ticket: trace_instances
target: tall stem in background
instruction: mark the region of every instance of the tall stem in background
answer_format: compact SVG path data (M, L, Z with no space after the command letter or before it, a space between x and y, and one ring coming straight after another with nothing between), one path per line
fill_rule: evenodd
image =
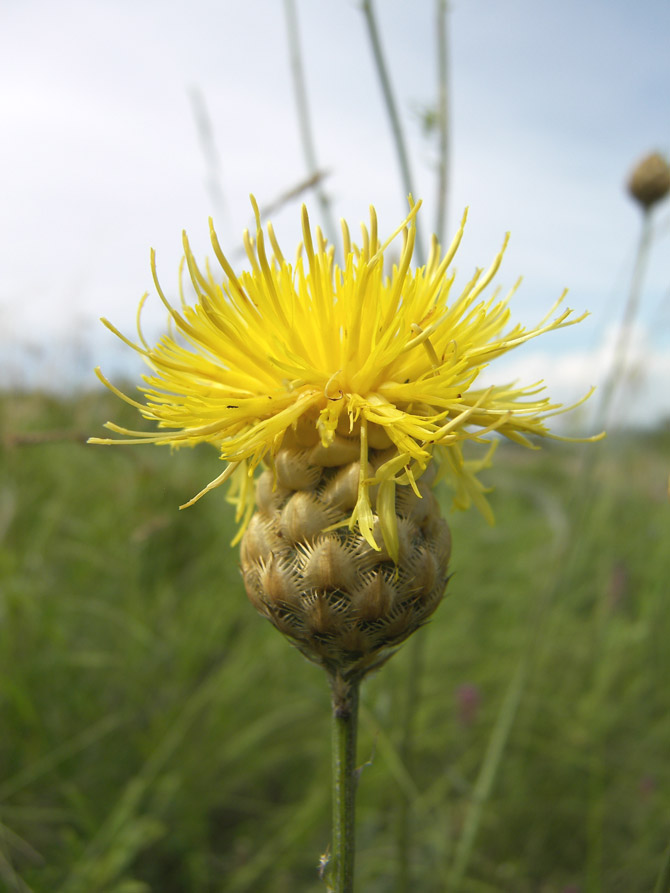
M214 213L220 222L219 226L225 224L227 230L231 231L231 216L226 203L221 174L221 158L216 143L213 123L211 119L204 94L199 87L194 86L189 89L188 93L196 126L198 138L205 161L206 186Z
M639 305L641 290L649 255L652 231L650 209L646 208L643 212L642 223L634 267L628 296L618 334L610 370L604 384L596 420L596 429L612 421L611 414L617 390L625 373L632 331Z
M398 158L403 186L406 196L410 194L415 195L404 137L382 49L379 33L371 0L363 0L362 7L367 25L375 63L393 135L393 140ZM419 225L416 229L416 253L421 260L425 259Z
M300 49L297 17L295 9L294 0L284 0L288 39L292 73L301 142L309 177L318 181L319 171L306 91L305 80ZM324 230L330 242L333 243L336 231L328 197L323 188L317 187L316 194L320 205Z
M647 265L652 234L650 208L644 208L640 233L629 291L618 333L610 367L604 382L595 416L594 430L604 429L613 422L615 397L625 374L632 331L639 305L642 286ZM572 498L573 514L573 534L565 562L561 564L552 589L555 593L564 585L573 564L585 541L582 534L587 527L599 485L597 476L594 472L597 463L601 457L601 449L595 449L584 454L575 479Z
M436 226L435 232L439 240L444 240L448 214L450 149L449 140L449 94L448 71L449 62L448 49L448 13L446 0L436 0L436 22L438 77L438 89L437 118L439 130L439 149Z

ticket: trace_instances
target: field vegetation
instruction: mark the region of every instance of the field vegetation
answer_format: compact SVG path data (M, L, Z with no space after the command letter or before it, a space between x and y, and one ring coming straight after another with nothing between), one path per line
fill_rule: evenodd
M329 841L329 696L323 675L282 639L247 603L239 573L231 508L220 489L182 513L176 509L220 471L216 451L93 447L83 443L107 418L123 416L118 401L98 392L69 399L8 392L1 397L0 545L0 887L14 893L105 893L323 890L316 866ZM670 514L668 500L670 429L614 435L600 445L547 444L539 452L501 445L488 476L497 523L491 528L474 512L448 515L455 539L447 597L432 621L364 686L361 721L357 885L368 893L405 890L534 893L654 890L670 835L670 610Z

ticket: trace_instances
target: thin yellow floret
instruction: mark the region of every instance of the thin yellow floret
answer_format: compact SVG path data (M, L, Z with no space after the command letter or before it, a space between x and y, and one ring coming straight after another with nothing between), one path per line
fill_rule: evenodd
M96 369L103 383L159 426L152 432L127 430L110 422L105 425L124 439L91 438L92 443L148 443L190 446L203 442L214 444L227 464L225 470L186 505L230 479L242 525L253 507L253 474L261 462L271 462L287 430L305 418L315 423L324 448L331 444L342 425L360 437L362 468L358 501L350 520L375 547L369 488L379 484L377 509L384 540L392 548L397 535L392 514L396 484L413 486L432 459L437 459L456 487L455 505L463 509L473 502L489 517L490 511L476 473L489 462L490 452L478 464L464 460L461 447L466 440L482 441L490 431L531 447L530 435L549 436L544 419L567 409L538 395L538 385L476 388L477 378L490 361L534 337L582 321L570 309L558 310L564 294L537 327L509 326L511 292L504 297L487 291L500 266L508 237L487 272L478 270L459 296L451 298L454 277L449 268L463 235L467 212L445 256L434 237L427 264L411 269L419 202L411 202L408 216L383 245L378 241L376 213L371 207L369 229L362 227L362 247L351 242L348 226L343 222L343 264L338 264L320 229L311 230L306 208L302 209L303 240L293 264L286 260L268 224L269 252L254 199L256 235L244 234L250 270L237 275L224 255L210 220L212 248L222 271L215 275L208 265L200 270L184 233L184 260L197 300L189 306L180 287L180 307L175 309L162 292L152 251L151 267L157 292L168 311L173 331L151 348L143 336L138 315L138 343L130 341L105 320L104 324L142 356L151 370L140 387L145 403L124 396ZM368 467L367 426L380 425L395 449L395 457L372 472ZM384 267L385 251L401 235L401 256L389 274Z

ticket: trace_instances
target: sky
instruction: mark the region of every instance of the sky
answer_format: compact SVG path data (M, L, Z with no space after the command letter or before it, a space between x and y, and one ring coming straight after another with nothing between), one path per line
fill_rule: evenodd
M208 217L213 215L223 248L242 270L241 234L252 222L250 192L264 208L309 173L300 140L283 0L192 0L187 4L173 0L3 0L0 16L0 263L0 386L97 387L92 367L100 364L110 377L139 373L138 359L99 323L102 315L132 337L138 299L152 289L148 249L154 247L163 288L175 295L183 229L199 258L208 256ZM539 321L566 286L569 306L592 313L584 323L533 342L495 364L505 379L545 380L550 396L569 401L604 379L630 284L642 217L623 185L635 161L654 149L670 156L670 4L665 0L581 0L449 0L450 178L446 242L469 206L468 226L456 263L459 283L493 259L507 230L513 235L497 280L506 290L523 274L524 281L513 301L513 318L528 325ZM294 0L317 158L335 217L346 217L353 232L375 204L382 235L395 229L408 207L360 3L351 0ZM437 80L434 0L377 0L375 8L387 64L410 154L415 197L421 197L424 236L435 228L437 141L422 129L422 112L435 105ZM629 422L657 421L670 413L670 201L654 210L654 237L630 353L632 369L621 412ZM306 201L313 221L319 221L319 201L309 192L271 216L281 242L291 256L299 239L299 200ZM161 303L155 297L148 302L143 328L157 338L166 320ZM204 142L197 111L205 108L212 139Z

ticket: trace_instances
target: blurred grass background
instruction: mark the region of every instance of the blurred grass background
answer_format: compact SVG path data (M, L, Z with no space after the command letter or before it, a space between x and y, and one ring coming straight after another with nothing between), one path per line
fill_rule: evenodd
M316 866L330 839L330 703L325 678L258 617L246 600L240 577L231 508L218 490L184 513L176 509L221 470L215 450L104 449L83 443L108 417L135 427L135 413L106 392L63 397L13 390L0 395L0 889L14 893L185 893L323 891ZM597 445L547 444L537 453L502 444L486 476L498 522L492 529L474 512L449 516L455 543L447 597L432 621L363 687L359 756L357 888L366 893L491 893L598 893L670 890L661 873L670 834L670 672L669 426L617 433ZM438 143L437 231L446 217L449 140L446 3L435 2L439 90L423 121ZM294 3L284 5L305 168L327 221L329 213L313 142ZM363 10L398 157L402 193L413 191L399 119L370 2ZM204 97L191 95L214 207L221 198L216 152Z
M329 697L323 674L294 651L248 604L238 570L231 508L218 490L184 513L176 510L221 468L215 451L92 447L80 442L109 418L134 424L133 411L100 392L70 398L13 392L0 397L3 436L0 482L0 889L100 893L321 890L316 864L330 837ZM409 644L364 685L361 723L357 885L368 893L396 890L397 830L404 801L410 811L409 874L413 890L445 892L474 802L481 791L476 782L516 677L519 706L481 813L462 891L652 891L670 835L670 714L667 707L670 663L668 462L670 427L651 431L616 434L599 445L550 444L535 452L502 445L487 474L498 524L490 529L475 511L449 516L455 542L447 597L428 627L419 632L423 659L411 767L400 757L406 680L413 659ZM573 498L586 450L596 450L587 516Z

